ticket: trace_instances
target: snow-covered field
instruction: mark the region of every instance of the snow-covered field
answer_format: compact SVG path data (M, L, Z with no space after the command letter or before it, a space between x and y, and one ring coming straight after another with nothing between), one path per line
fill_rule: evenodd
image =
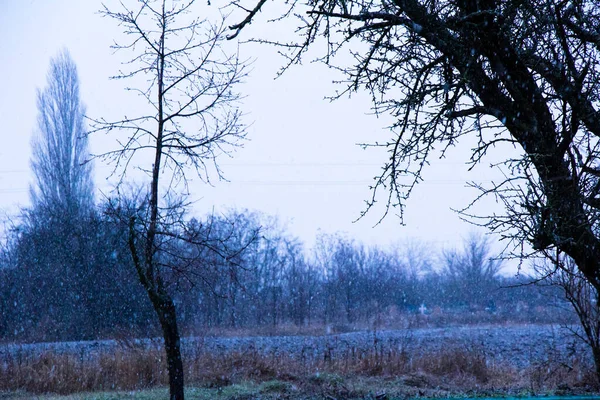
M382 331L366 331L319 336L230 337L226 338L210 337L190 337L182 340L184 356L195 356L208 353L216 355L232 352L251 352L271 356L286 356L306 360L325 358L334 359L376 350L384 354L391 352L404 352L410 356L456 349L463 349L485 355L487 361L493 363L508 363L520 368L548 361L567 361L575 354L590 357L587 347L565 329L557 326L539 325L524 325L520 326L480 326L437 328L424 328ZM143 339L121 342L112 340L26 344L5 344L0 347L0 358L5 360L7 356L31 358L45 353L72 354L85 359L92 359L100 354L113 352L121 348L160 348L162 342L158 339Z

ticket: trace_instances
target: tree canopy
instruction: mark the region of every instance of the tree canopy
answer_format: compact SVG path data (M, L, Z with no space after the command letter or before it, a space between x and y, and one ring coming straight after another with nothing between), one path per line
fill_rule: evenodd
M79 80L76 66L66 49L51 60L45 89L38 91L37 99L38 119L37 129L32 141L32 156L31 165L36 180L30 191L34 210L46 216L52 215L63 221L67 218L75 218L88 212L94 207L94 188L88 143L85 120L85 108L79 96Z

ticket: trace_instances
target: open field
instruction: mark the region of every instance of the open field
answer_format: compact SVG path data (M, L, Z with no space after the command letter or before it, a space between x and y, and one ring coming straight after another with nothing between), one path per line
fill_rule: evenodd
M235 337L189 337L181 339L185 357L196 358L208 354L215 356L237 353L255 353L276 358L282 354L293 359L316 361L327 358L334 360L349 353L355 354L373 351L375 347L379 352L420 353L436 353L447 346L483 352L489 362L510 364L520 369L552 357L563 358L573 354L586 355L588 351L585 345L564 328L557 325L528 325L484 325L438 328L415 328L374 331L363 331L313 336L257 336ZM0 346L0 360L17 357L34 358L48 354L77 356L82 360L93 360L125 349L146 350L161 350L161 339L151 339L136 339L18 344L7 343Z
M591 394L597 391L590 354L585 347L573 339L564 329L546 325L526 325L522 326L485 326L358 332L320 336L202 338L185 338L184 345L186 376L191 398L254 399L286 398L291 399L318 398L375 398L376 394L388 396L380 398L402 398L415 396L438 397L469 395ZM117 341L53 343L24 345L5 344L1 350L0 379L0 398L20 399L52 393L72 396L61 398L84 399L138 398L143 399L164 398L163 388L167 380L160 340L122 340ZM111 391L96 395L72 394L106 391ZM52 400L62 397L39 397Z

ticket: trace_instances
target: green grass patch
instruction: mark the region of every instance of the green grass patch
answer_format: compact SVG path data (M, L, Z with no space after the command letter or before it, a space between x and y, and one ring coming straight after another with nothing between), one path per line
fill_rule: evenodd
M51 400L119 400L124 399L147 400L163 400L169 397L167 388L152 389L129 391L125 391L82 393L67 395L34 395L23 392L8 392L0 393L0 400L21 400L28 399ZM237 400L257 398L261 390L261 385L250 383L236 384L220 388L185 388L186 399L195 400L208 400L212 399L223 400Z

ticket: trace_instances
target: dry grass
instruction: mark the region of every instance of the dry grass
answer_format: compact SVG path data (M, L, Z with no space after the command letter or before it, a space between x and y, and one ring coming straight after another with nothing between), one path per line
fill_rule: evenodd
M563 360L547 359L524 370L518 370L510 365L500 365L492 363L481 348L449 345L442 351L435 353L424 351L416 355L390 349L384 351L375 344L368 350L351 349L343 353L325 354L316 358L294 358L285 354L264 355L252 350L216 356L198 350L196 358L185 360L187 384L200 387L223 388L235 383L250 381L259 383L272 382L269 391L285 391L291 384L308 393L331 393L348 398L369 390L363 383L375 378L381 387L388 381L395 381L395 390L404 390L404 395L425 395L432 396L467 393L472 394L574 393L597 389L591 364L576 356ZM47 353L36 356L17 355L5 358L0 366L0 391L22 391L35 394L46 393L64 394L103 390L137 390L164 386L167 382L164 353L159 350L123 343L117 351L92 357L80 355Z
M154 350L146 350L120 349L110 354L102 354L92 360L71 354L57 354L48 352L40 355L18 356L10 356L5 358L0 370L0 390L10 391L22 390L32 393L53 393L66 394L85 391L112 389L135 389L152 387L166 384L166 375L164 367L163 357Z

